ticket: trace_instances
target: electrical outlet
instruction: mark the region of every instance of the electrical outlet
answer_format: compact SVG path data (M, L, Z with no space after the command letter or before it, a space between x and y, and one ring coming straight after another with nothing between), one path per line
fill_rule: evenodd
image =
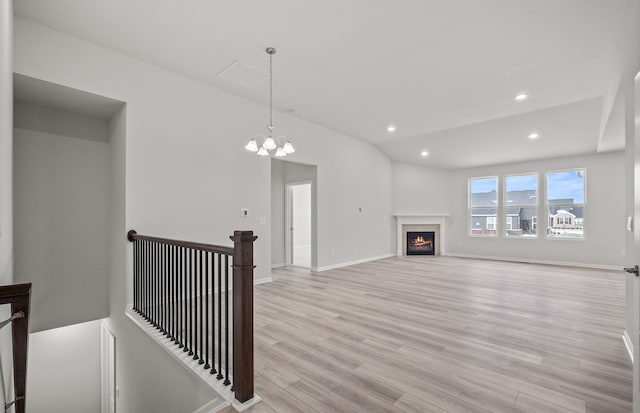
M248 217L249 211L248 209L244 208L242 209L241 209L240 213L241 217Z
M265 225L267 224L267 220L266 217L260 217L260 223L261 225Z

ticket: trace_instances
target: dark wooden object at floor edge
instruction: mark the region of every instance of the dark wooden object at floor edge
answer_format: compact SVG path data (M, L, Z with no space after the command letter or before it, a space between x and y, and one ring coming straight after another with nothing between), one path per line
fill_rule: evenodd
M234 389L237 401L244 402L252 398L254 394L254 342L253 319L253 268L253 243L257 238L252 231L236 231L230 239L234 241L233 280L233 364Z
M30 303L31 283L20 284L0 286L0 304L11 304L11 313L14 318L12 322L12 335L14 378L14 400L5 402L10 403L15 400L14 408L16 413L24 413L26 402L26 380L27 366L28 344L28 326ZM18 313L20 317L15 317Z

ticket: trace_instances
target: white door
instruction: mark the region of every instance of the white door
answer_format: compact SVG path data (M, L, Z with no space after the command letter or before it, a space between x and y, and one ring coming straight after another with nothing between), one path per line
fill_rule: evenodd
M311 183L306 182L302 183L287 184L286 193L287 194L286 207L285 231L286 235L286 259L287 265L292 265L307 268L311 268L311 246L312 242L311 229Z
M633 239L634 244L632 257L627 261L632 267L637 265L640 261L640 71L635 78L635 89L634 104L635 112L634 153L634 189L633 193L634 205L633 228ZM640 279L635 275L633 285L634 307L636 335L636 339L633 354L634 361L633 370L633 413L640 413L640 333L640 298Z
M115 337L103 322L102 324L101 333L101 413L116 413L116 393L115 356Z

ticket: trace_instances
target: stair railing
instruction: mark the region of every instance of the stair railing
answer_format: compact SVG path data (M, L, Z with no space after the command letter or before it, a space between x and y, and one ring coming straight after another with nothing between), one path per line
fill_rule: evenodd
M0 286L0 305L11 304L11 316L6 320L0 321L0 329L10 324L12 328L12 353L14 389L14 397L12 401L7 401L5 396L5 402L4 411L8 411L13 405L16 413L24 413L26 402L26 381L28 346L28 326L30 306L31 283Z
M140 235L132 229L126 236L133 244L134 260L133 309L206 369L226 386L232 385L236 400L243 403L254 397L253 269L253 243L257 238L252 231L237 231L229 238L235 243L233 247L221 246L183 241Z

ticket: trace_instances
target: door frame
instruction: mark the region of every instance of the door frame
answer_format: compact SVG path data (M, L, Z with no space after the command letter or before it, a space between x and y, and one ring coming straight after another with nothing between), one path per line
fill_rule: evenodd
M285 183L285 220L284 224L285 240L285 266L293 266L293 238L292 233L293 229L292 216L293 205L292 190L293 187L308 184L311 192L310 219L311 242L310 263L310 269L313 264L312 261L313 250L315 246L313 228L313 210L314 206L313 197L313 180L306 180L302 181L290 182Z
M101 413L117 413L117 397L116 372L116 337L103 320L101 323ZM113 411L109 411L109 402L110 394L113 394ZM108 380L111 376L112 380Z

